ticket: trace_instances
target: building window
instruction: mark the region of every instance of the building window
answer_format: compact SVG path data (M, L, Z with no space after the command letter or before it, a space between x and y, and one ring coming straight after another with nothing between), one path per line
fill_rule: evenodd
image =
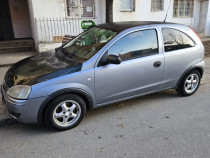
M164 0L152 0L151 3L151 11L160 11L164 10Z
M121 11L134 11L135 9L135 0L123 0L119 1L121 2Z
M191 17L193 16L194 0L174 0L174 16L177 17Z
M67 10L67 16L70 17L76 18L89 17L94 17L94 0L66 0Z

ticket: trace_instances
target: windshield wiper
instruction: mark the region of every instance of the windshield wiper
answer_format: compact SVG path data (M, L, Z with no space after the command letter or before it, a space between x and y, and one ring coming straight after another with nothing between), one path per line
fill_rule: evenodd
M63 48L61 49L64 55L65 56L69 57L75 61L76 62L78 62L76 58L70 53L67 52L66 49Z
M65 49L63 48L63 44L62 46L55 48L55 50L56 52L61 49Z

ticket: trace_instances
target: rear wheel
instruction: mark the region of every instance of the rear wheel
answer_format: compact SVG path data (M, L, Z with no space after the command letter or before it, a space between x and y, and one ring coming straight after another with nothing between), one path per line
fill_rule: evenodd
M201 76L199 72L200 71L194 70L192 70L186 74L183 78L178 87L176 90L181 96L189 96L195 93L197 90L200 84Z
M84 101L80 96L73 94L66 94L58 97L51 101L49 106L47 107L45 115L45 121L48 126L58 131L62 131L67 130L73 128L79 124L82 120L86 112L86 105Z

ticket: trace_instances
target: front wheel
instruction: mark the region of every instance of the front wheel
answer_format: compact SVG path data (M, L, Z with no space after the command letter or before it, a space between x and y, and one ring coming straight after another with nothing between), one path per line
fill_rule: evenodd
M73 94L66 94L58 97L51 101L49 106L47 107L45 115L45 121L48 126L58 131L62 131L67 130L73 128L79 124L82 120L86 112L86 105L84 101L80 96Z
M182 96L189 96L195 93L197 90L200 84L201 76L199 71L195 70L192 70L186 74L181 81L177 89L175 90Z

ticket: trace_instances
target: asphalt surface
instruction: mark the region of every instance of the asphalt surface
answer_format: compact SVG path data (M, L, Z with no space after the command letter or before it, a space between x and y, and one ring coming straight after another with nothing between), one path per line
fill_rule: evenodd
M88 111L84 119L79 126L71 130L63 132L56 132L51 130L46 127L35 125L27 125L11 123L0 128L0 158L22 158L27 157L52 158L56 157L60 158L69 157L89 158L108 157L118 157L168 158L210 158L210 80L210 58L206 58L207 66L200 88L192 97L180 97L174 90L169 90L149 95L112 105L103 107Z
M82 157L86 158L103 157L124 157L165 158L169 157L198 158L210 158L210 126L209 122L210 118L210 81L206 80L192 97L179 97L175 91L170 90L150 95L108 106L88 111L86 116L80 125L71 130L63 132L55 132L45 127L34 125L30 125L16 124L8 127L0 128L0 158L46 157L56 157L60 158L67 157Z

